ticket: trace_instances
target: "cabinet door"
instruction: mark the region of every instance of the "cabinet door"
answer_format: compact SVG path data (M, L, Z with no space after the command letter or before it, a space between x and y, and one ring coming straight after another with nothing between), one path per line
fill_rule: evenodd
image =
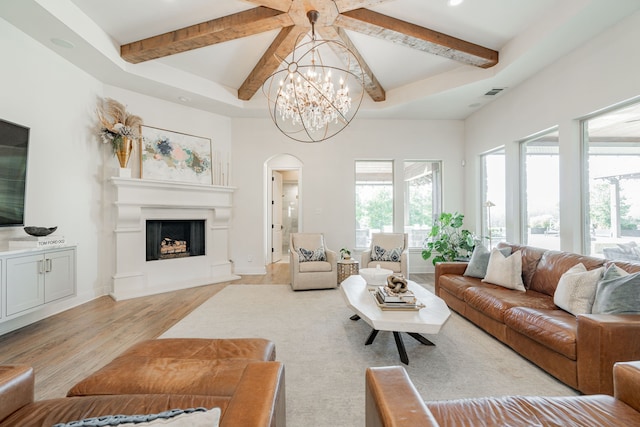
M42 254L25 256L6 259L6 315L9 316L40 305L44 304L44 258Z
M45 303L49 303L58 299L70 296L75 293L75 250L64 250L66 251L47 252L45 255Z

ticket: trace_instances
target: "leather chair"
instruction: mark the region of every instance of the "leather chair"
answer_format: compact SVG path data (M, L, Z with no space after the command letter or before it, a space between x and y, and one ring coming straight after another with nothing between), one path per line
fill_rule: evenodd
M291 233L289 250L290 256L290 268L291 286L293 290L322 289L337 288L337 253L328 249L325 244L323 234L319 233ZM318 256L324 250L324 260L317 260Z
M391 270L395 273L399 273L403 274L405 278L408 278L409 269L408 262L408 233L372 233L371 246L369 250L362 252L360 268L375 268L378 264L382 268ZM396 262L397 254L398 250L400 253L399 258Z

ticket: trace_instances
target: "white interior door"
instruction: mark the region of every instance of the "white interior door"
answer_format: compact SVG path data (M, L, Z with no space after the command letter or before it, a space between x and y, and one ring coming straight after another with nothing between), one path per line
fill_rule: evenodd
M282 258L282 241L283 231L282 210L283 188L283 178L281 173L277 171L272 171L272 200L271 204L272 210L272 247L271 251L272 257L271 262L274 263L278 261Z

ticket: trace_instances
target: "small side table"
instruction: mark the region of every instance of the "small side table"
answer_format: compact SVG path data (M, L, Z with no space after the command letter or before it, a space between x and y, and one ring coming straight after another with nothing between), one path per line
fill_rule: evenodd
M359 275L359 262L353 259L346 260L342 259L337 261L338 284L342 283L346 278L352 275Z

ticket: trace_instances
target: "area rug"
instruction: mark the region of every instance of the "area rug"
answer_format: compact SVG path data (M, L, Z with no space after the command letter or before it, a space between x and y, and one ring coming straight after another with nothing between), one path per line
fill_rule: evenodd
M293 292L288 285L230 285L204 303L162 335L162 338L189 337L215 338L252 337L266 338L275 342L277 357L285 366L287 421L288 427L313 427L363 426L365 418L365 368L372 366L401 365L392 332L380 332L372 345L364 346L371 329L364 321L349 320L352 313L345 304L340 289ZM424 400L436 400L483 396L518 395L577 395L575 391L559 382L457 314L453 313L439 334L426 336L437 346L426 346L405 335L404 341L410 364L404 366Z

